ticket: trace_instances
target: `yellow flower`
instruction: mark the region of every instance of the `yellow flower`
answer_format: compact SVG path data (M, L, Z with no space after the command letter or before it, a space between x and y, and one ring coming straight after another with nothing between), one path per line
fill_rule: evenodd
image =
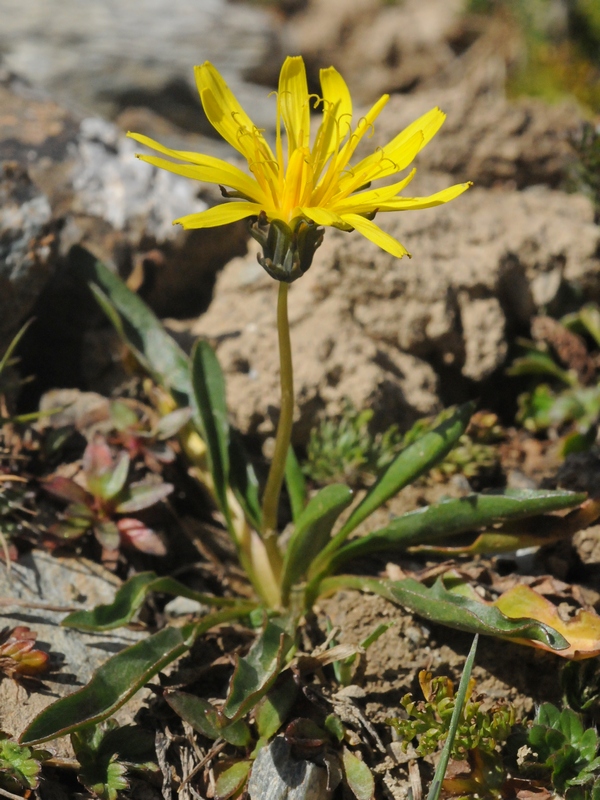
M146 155L137 157L158 167L192 179L228 187L226 196L238 199L174 220L186 229L213 227L255 216L264 222L284 223L292 232L310 225L331 226L348 231L354 229L397 258L408 254L404 246L373 223L375 213L432 207L452 200L468 188L470 183L457 184L427 197L399 197L399 192L406 187L416 173L414 169L400 181L377 189L368 189L372 181L389 177L405 169L439 129L446 116L435 107L407 127L388 144L350 167L350 161L361 139L373 131L373 124L390 97L384 94L353 127L351 97L345 81L332 66L320 71L322 98L309 95L304 64L301 57L288 57L281 70L277 95L277 118L275 152L242 108L215 67L209 62L195 68L195 76L202 104L207 117L219 134L246 159L251 175L221 159L193 152L172 150L143 135L128 133L131 138L177 161ZM322 108L322 121L310 146L310 102ZM287 153L282 140L282 122L287 136Z

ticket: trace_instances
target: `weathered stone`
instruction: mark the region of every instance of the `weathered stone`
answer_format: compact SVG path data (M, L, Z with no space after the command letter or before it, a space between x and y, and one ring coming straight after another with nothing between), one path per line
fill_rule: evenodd
M111 117L125 106L148 105L183 127L199 131L202 115L194 85L193 66L209 59L222 69L232 87L243 95L255 114L257 123L274 125L265 91L244 81L244 74L280 48L276 20L264 9L248 4L235 4L235 10L224 0L207 0L191 4L185 0L148 0L142 5L100 0L84 8L77 0L28 0L26 14L19 0L1 0L0 5L0 49L7 67L48 92L67 107L81 109L84 113Z
M6 677L0 683L0 729L17 737L41 711L59 698L69 695L87 683L96 669L111 656L147 635L143 632L121 629L108 633L88 633L60 626L65 613L45 606L69 609L82 607L91 608L98 604L111 602L120 583L117 578L99 565L81 558L56 558L44 552L33 551L12 565L9 573L4 567L0 572L0 596L3 600L2 619L5 626L27 625L38 634L37 647L50 653L50 671L40 676L42 682L37 689L33 683L22 685ZM122 722L130 722L146 696L143 691L118 712L117 719ZM58 754L70 756L70 746L65 739L53 741L49 747ZM20 604L11 606L9 599L19 600Z
M327 770L309 761L293 759L289 746L281 735L261 749L254 763L247 789L250 800L329 800L333 793L327 788Z
M459 14L464 10L462 0L434 0L424 3L419 0L407 0L401 3L382 3L377 0L311 0L305 11L295 16L290 23L286 32L293 47L311 62L320 66L329 66L332 62L344 75L358 101L366 104L385 91L408 91L416 85L448 68L456 59L450 42Z
M4 351L16 329L26 315L30 313L41 290L53 273L57 247L57 230L52 221L51 209L47 198L32 182L26 170L15 162L4 162L0 172L0 295L1 299L0 328L0 353Z

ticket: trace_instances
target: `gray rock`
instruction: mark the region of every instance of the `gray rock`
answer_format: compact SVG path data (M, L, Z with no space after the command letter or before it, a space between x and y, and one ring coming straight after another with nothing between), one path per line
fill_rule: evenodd
M56 226L52 221L52 215L48 199L32 182L26 170L13 162L5 162L0 172L0 294L2 298L0 320L0 352L3 352L19 324L32 309L39 293L53 272L57 246Z
M253 766L247 789L251 800L328 800L333 793L327 789L327 770L309 761L296 760L292 757L289 746L283 737L277 737L260 751Z
M259 125L274 125L266 92L243 81L244 74L268 58L270 52L279 48L276 21L266 10L252 5L238 4L232 6L224 0L146 0L142 3L123 3L116 0L100 0L84 5L76 0L27 0L25 8L20 0L0 0L0 50L9 69L48 91L63 104L78 112L112 117L126 105L149 105L183 125L197 130L201 113L193 80L193 65L209 60L222 70L233 88L240 93L253 112Z
M10 574L3 566L0 570L0 594L2 605L0 616L5 627L25 625L38 634L37 647L50 653L51 671L40 676L42 682L37 690L31 683L27 687L5 677L0 683L0 729L17 737L42 710L59 698L69 695L87 683L96 669L102 665L109 657L146 636L145 632L120 629L107 633L88 633L60 626L66 612L41 607L37 604L63 608L91 608L98 604L111 602L120 583L118 579L99 565L84 559L56 558L44 552L33 551L11 566ZM116 716L122 722L130 722L146 695L143 691L130 701ZM50 746L57 754L70 755L68 741L58 740ZM19 604L11 605L9 599L20 600Z
M95 217L106 222L117 231L135 231L136 242L144 236L150 236L161 243L181 237L181 231L172 224L173 220L186 214L201 212L209 206L197 197L198 187L194 182L163 170L158 170L149 164L135 158L135 153L145 149L124 135L111 123L96 117L82 120L77 145L77 151L72 170L72 183L74 195L72 212Z

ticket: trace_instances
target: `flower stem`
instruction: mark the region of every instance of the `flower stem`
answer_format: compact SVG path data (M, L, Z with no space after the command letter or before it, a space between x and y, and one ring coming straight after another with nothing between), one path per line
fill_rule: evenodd
M270 540L278 550L275 537L277 526L277 514L281 489L284 477L286 460L291 438L294 406L293 370L287 304L289 283L279 282L277 318L280 364L281 407L277 430L274 453L263 497L263 536L268 549Z

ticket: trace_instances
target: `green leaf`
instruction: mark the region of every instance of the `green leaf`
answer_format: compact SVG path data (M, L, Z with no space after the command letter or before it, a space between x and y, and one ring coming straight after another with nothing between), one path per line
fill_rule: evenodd
M284 558L281 588L283 603L287 602L290 588L305 575L313 561L330 540L331 531L340 514L349 506L353 498L353 493L346 485L334 484L323 488L312 498L296 522L295 529L288 543Z
M281 669L285 656L291 645L291 638L285 629L285 620L268 619L264 630L254 643L245 657L238 659L231 681L227 698L221 713L224 723L237 720L254 707L273 685Z
M426 800L438 800L454 743L455 738L463 712L468 691L471 674L474 663L479 638L476 633L465 663L456 698L455 706L453 711L447 738L435 771L434 777Z
M213 705L204 699L188 693L178 691L166 693L165 698L169 704L178 715L198 732L210 739L215 740L221 737L231 744L238 747L248 747L252 739L250 730L246 722L240 719L229 725L222 725L217 711Z
M109 659L96 671L87 685L69 696L59 700L40 713L32 722L20 737L24 744L39 743L72 733L87 725L100 722L110 716L162 669L188 651L197 637L211 628L240 616L238 609L227 609L205 617L201 622L189 624L181 628L169 627L126 649Z
M111 521L105 521L94 525L93 530L96 537L104 549L112 551L119 549L121 539L119 530L116 524Z
M41 769L41 762L51 755L45 751L37 751L21 745L8 739L7 734L0 732L0 774L5 777L12 778L23 788L35 789L38 785L38 779Z
M207 446L207 456L217 498L223 513L229 518L227 495L229 475L229 431L224 378L217 357L208 342L199 340L192 351L192 374L194 419Z
M537 351L531 351L526 355L515 359L510 368L506 370L507 374L512 376L527 375L550 375L560 380L568 386L574 386L578 384L578 380L575 374L560 368L554 361L551 356L545 353Z
M116 460L112 469L99 469L95 472L89 471L86 474L86 483L89 490L92 494L105 500L110 500L116 497L121 491L126 483L130 465L130 459L127 453L121 452ZM88 445L88 450L96 445Z
M180 395L181 405L189 405L192 392L189 374L189 358L165 330L161 322L140 297L130 290L121 279L100 262L96 262L93 269L94 279L90 286L97 300L122 339L131 349L142 366L162 385Z
M305 478L292 446L290 445L286 459L285 470L285 479L291 507L293 521L297 522L306 505L306 491Z
M586 498L585 494L562 491L507 490L497 493L468 495L457 499L448 499L403 515L395 519L387 526L365 536L357 538L344 545L333 555L328 570L333 571L349 560L376 552L401 549L449 538L465 532L486 528L501 522L514 521L541 514L566 509L581 504ZM534 522L539 528L539 519Z
M8 364L14 352L22 338L35 319L33 317L24 324L13 338L3 355L0 361L0 377Z
M374 797L375 785L373 776L370 770L366 764L346 748L343 749L342 759L345 778L348 785L357 799L358 800L370 800Z
M561 634L548 625L530 618L508 618L496 607L447 590L441 577L432 586L428 587L411 578L394 582L349 575L323 579L320 589L321 594L329 594L340 588L353 588L378 594L428 620L471 633L478 633L512 639L527 639L541 642L555 650L567 649L570 645Z
M217 776L215 790L217 800L226 800L240 790L246 781L252 765L251 760L243 760L235 763L227 768Z
M125 499L117 505L115 510L121 514L127 514L145 509L159 502L174 491L174 486L169 483L151 483L145 482L131 485L126 492Z
M153 591L188 598L210 606L232 607L238 605L241 617L252 608L253 604L244 603L234 598L221 598L193 591L181 583L170 577L159 577L153 572L144 572L133 576L118 589L112 603L99 605L91 611L78 611L70 613L62 622L62 626L91 631L107 631L126 625L132 620L144 601L148 593Z
M372 513L396 493L425 473L444 458L465 431L474 410L474 404L468 403L455 410L451 417L423 435L412 444L405 448L392 462L352 513L340 531L324 549L311 571L314 576L327 566L332 556L352 531Z
M297 684L289 671L285 671L281 678L258 704L255 715L257 729L261 739L268 740L275 735L284 723L296 699L298 692Z
M192 415L192 411L190 407L178 408L162 417L160 419L155 429L152 434L158 439L162 441L174 437L190 420Z
M230 471L229 478L230 484L248 519L256 530L261 530L262 511L259 496L259 484L253 467L243 446L240 435L235 429L230 429L229 454Z

